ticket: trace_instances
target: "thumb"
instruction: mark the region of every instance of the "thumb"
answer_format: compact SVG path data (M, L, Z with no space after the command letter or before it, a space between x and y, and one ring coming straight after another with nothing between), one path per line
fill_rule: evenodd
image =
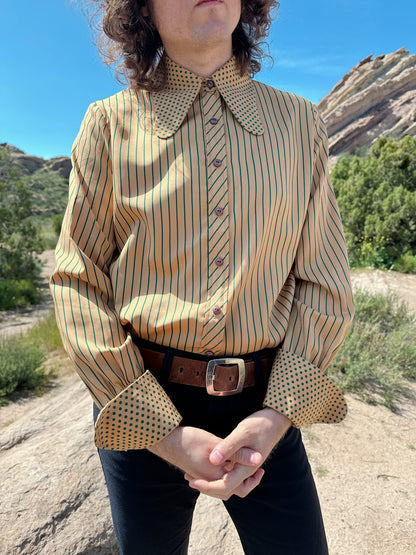
M211 464L218 465L224 464L228 460L248 466L259 466L262 461L262 456L259 452L244 445L244 437L235 430L231 434L217 444L217 445L210 454L209 457Z

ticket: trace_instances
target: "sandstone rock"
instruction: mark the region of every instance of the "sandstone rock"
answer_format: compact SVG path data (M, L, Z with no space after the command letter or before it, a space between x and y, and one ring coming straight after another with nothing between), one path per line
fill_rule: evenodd
M43 158L29 155L22 153L17 153L11 152L12 156L12 159L20 168L22 175L29 175L42 168L45 167L45 161Z
M55 157L50 159L46 161L46 166L48 169L57 173L64 178L68 179L71 171L72 165L70 157L61 156L63 157Z
M89 395L78 377L72 373L61 378L51 390L42 397L0 408L0 530L0 553L10 555L38 554L43 555L79 554L86 555L116 555L118 550L112 527L108 497L98 457L92 442L92 403ZM236 532L221 502L201 496L196 509L189 551L190 555L238 555L242 552Z
M21 404L26 405L24 413L0 432L0 458L1 476L0 495L2 507L0 518L2 533L0 540L0 552L13 555L31 553L47 554L72 553L101 553L106 554L117 553L115 540L111 529L108 503L98 460L91 445L91 402L80 380L67 377L45 397Z
M360 147L369 146L381 136L390 136L398 140L406 135L416 136L416 56L402 48L393 53L379 56L373 59L371 54L349 71L321 101L318 106L328 128L330 155L337 156L344 152L351 152Z

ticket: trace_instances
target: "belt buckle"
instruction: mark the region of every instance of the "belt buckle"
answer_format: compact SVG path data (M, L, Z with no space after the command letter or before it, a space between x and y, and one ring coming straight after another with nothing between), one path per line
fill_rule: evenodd
M239 358L223 358L219 359L213 359L208 362L206 374L206 390L209 395L218 396L226 396L238 394L243 390L245 378L245 363L243 359ZM239 374L237 386L235 389L227 391L214 389L215 368L219 365L223 366L230 365L237 365Z

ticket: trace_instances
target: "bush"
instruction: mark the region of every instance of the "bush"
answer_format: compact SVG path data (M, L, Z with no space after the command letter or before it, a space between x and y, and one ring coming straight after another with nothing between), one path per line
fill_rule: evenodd
M413 326L415 323L414 315L410 314L405 304L399 301L398 297L393 294L386 295L378 293L370 293L363 291L356 291L354 295L354 301L356 313L355 318L355 322L367 323L378 326L379 331L384 334L388 334L401 329L406 329Z
M355 295L356 316L342 348L328 371L329 375L336 381L343 391L355 392L371 403L382 403L394 411L397 402L405 391L406 379L416 379L416 321L403 304L393 295L372 294L358 291Z
M365 157L346 155L338 161L331 174L345 230L351 265L355 267L364 266L368 267L394 269L399 265L405 272L410 265L399 262L405 252L411 257L416 256L416 138L407 136L399 142L385 138L379 139L371 148L370 154ZM410 264L411 272L414 266Z
M26 279L22 280L2 279L0 282L0 310L7 310L19 307L35 304L40 301L40 294L34 283Z
M64 215L64 213L59 213L61 214L56 214L52 216L52 224L53 230L56 236L59 236L61 231L62 224Z
M396 271L404 273L416 273L416 256L409 253L406 253L401 256L394 262L393 269Z
M4 403L7 398L15 398L21 394L26 394L33 390L37 393L41 393L50 380L57 376L54 367L47 372L42 366L48 354L63 348L61 339L56 322L54 312L52 312L23 335L0 339L0 405Z
M46 359L45 351L36 345L28 344L21 336L0 340L0 404L4 403L4 398L18 390L37 390L43 387L48 380L44 370L41 366Z
M41 266L35 255L43 251L43 246L39 231L39 227L32 219L33 203L33 194L29 187L24 184L20 177L20 172L13 164L10 154L7 149L0 148L0 280L28 280L36 284L41 276Z
M54 310L49 315L40 321L32 328L31 328L27 334L28 341L34 344L41 346L49 352L61 349L63 348L61 337L57 325Z
M32 192L34 199L33 215L49 218L56 214L62 213L65 209L68 197L68 179L64 178L57 173L46 168L42 168L29 175L23 176L22 181Z

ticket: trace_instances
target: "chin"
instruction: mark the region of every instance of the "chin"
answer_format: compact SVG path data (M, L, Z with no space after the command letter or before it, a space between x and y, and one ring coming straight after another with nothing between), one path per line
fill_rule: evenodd
M199 40L204 43L209 43L213 44L232 40L232 31L230 32L229 26L222 21L211 21L204 25L199 29L198 36Z

